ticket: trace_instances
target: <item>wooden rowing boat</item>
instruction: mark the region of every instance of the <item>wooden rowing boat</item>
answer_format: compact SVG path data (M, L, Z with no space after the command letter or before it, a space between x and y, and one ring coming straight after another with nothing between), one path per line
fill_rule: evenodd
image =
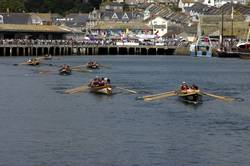
M99 64L87 64L87 68L90 69L99 69Z
M86 68L91 69L99 69L100 68L100 64L96 63L98 62L93 61L89 61L86 66Z
M52 56L47 54L47 55L44 56L44 60L51 60L52 58Z
M202 93L201 95L200 90L195 90L189 89L185 91L178 90L177 93L177 95L181 101L182 101L189 104L201 104L202 102Z
M26 61L27 66L28 65L35 66L40 64L40 62L35 58L33 58Z
M66 68L64 67L60 69L59 70L59 74L62 75L71 75L72 70L70 68Z
M112 94L112 86L109 84L107 84L103 86L90 86L89 84L90 92L91 92L99 94L103 94L110 95Z

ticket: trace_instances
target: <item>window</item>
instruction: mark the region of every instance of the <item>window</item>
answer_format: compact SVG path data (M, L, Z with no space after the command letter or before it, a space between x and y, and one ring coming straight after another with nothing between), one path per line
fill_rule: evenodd
M118 17L116 13L114 13L112 17L112 19L118 19Z
M129 19L128 15L126 14L128 13L125 13L122 18L123 19Z

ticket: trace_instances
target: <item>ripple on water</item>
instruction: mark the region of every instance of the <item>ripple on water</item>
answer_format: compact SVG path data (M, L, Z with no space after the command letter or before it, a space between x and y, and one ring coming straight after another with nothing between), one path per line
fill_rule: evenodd
M40 68L33 68L29 66L13 66L12 64L24 61L26 57L10 58L2 58L0 65L1 72L0 101L0 152L2 165L58 165L119 166L133 166L200 165L204 166L217 165L224 166L249 165L250 143L250 119L249 102L250 92L249 61L213 58L207 59L201 58L170 56L85 56L68 56L56 61L50 61L56 66L63 64L70 64L76 66L92 59L112 67L111 69L102 69L88 73L74 73L67 78L54 73L43 75L38 73L39 70L56 70L54 66L44 65ZM175 90L183 80L190 83L195 83L203 90L209 93L237 98L233 103L226 103L204 95L203 104L196 106L183 104L176 96L150 102L139 101L135 97ZM113 85L137 91L139 94L131 94L115 89L115 93L111 96L95 95L91 93L82 93L78 95L67 95L61 94L67 89L73 88L85 84L97 75L110 77Z

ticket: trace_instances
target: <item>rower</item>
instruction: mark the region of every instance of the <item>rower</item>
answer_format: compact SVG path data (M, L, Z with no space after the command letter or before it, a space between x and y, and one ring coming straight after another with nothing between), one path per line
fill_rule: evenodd
M180 89L183 90L188 90L189 88L189 87L186 82L182 82L181 87Z
M200 91L198 86L194 84L191 86L191 89L196 92L199 92Z
M199 88L197 85L193 84L191 87L191 89L196 90L200 89Z

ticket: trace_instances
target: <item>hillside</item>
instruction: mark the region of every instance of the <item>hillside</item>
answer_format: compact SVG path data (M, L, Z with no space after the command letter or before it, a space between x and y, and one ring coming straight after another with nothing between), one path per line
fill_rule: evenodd
M71 12L88 12L94 8L94 7L98 7L101 2L101 0L89 0L87 4L85 0L1 0L0 7L0 12L7 12L5 11L14 12L49 12L65 14Z

